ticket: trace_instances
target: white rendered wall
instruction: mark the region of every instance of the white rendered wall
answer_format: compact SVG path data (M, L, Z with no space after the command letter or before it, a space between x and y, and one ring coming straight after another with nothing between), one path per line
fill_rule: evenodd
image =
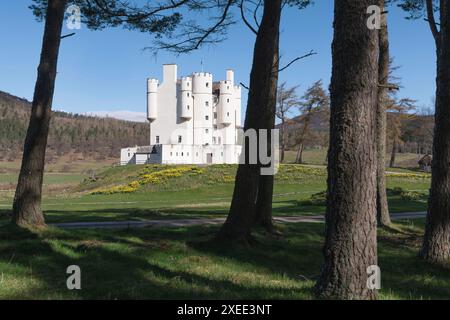
M132 164L134 164L134 157L137 150L137 147L132 147L134 148L122 148L121 151L120 161L121 165Z

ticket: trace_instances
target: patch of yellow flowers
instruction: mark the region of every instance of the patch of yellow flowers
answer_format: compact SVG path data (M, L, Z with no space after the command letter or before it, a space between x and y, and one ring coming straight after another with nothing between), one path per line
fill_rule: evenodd
M166 166L162 167L154 166L146 166L139 174L139 178L125 185L114 186L110 188L102 189L98 189L94 190L91 194L103 194L126 193L131 193L136 191L143 185L157 185L165 182L173 178L181 177L185 174L194 175L200 174L204 172L204 170L198 167L194 166L190 166L170 167Z
M431 177L431 174L427 173L421 173L423 174L415 173L397 172L390 172L385 175L388 177L406 178L413 179L426 179Z

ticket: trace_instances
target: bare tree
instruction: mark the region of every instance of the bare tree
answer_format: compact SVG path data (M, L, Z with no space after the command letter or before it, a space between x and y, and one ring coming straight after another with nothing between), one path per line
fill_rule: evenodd
M298 149L295 162L299 164L303 163L303 154L306 138L310 132L310 126L312 118L319 112L325 110L329 108L329 96L323 88L322 81L320 80L310 86L302 97L299 104L299 111L301 115L297 121L301 126L298 134L296 144L297 142Z
M390 166L391 168L395 167L396 156L398 149L400 143L402 143L402 129L404 120L414 117L410 112L416 109L415 105L416 101L409 98L404 98L400 99L393 99L388 107L390 114L389 121L389 130L392 142L391 156L390 161Z
M284 162L285 158L285 154L286 148L288 142L287 131L287 125L289 124L290 120L289 116L292 110L295 106L299 105L299 98L296 93L299 86L289 87L291 88L286 88L286 84L284 81L278 88L277 97L277 101L276 116L281 122L280 126L281 130L280 139L281 148L280 153L280 162Z

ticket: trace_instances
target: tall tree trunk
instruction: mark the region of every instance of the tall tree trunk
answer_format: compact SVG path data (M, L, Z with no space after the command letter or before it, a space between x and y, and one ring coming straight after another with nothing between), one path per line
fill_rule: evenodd
M390 162L389 166L392 168L395 166L395 162L397 149L397 137L395 136L394 135L393 142L391 153Z
M13 214L12 221L18 225L24 227L45 225L44 219L41 207L42 187L45 160L45 156L51 111L57 68L57 64L66 0L49 0L47 9L43 42L39 67L32 105L30 120L24 145L24 149L21 168L16 189L13 207Z
M376 135L377 155L377 215L378 225L383 226L389 226L391 223L388 206L386 190L385 162L386 152L386 104L388 97L388 91L387 86L389 78L389 64L390 60L387 13L382 15L381 28L379 32L379 82L380 86L378 90L378 97L376 127L377 131ZM385 4L385 0L382 0L382 5L381 9L384 13Z
M320 297L336 299L375 299L377 292L368 288L367 283L368 277L367 268L372 265L377 265L376 220L376 169L377 165L376 138L376 112L378 85L378 30L371 30L366 26L366 14L367 7L374 4L372 0L335 0L333 54L333 65L330 89L331 95L330 146L328 153L328 182L326 221L326 237L324 249L325 262L315 290Z
M278 72L279 29L281 14L281 0L264 1L264 11L255 44L251 75L250 76L250 85L244 130L253 129L270 129L274 128ZM260 165L240 164L237 171L235 186L229 214L226 221L218 233L218 239L247 243L251 240L251 230L258 218L262 213L261 209L268 210L271 206L273 189L269 186L274 180L264 178L260 180ZM256 207L260 212L257 216Z
M428 211L424 238L421 252L421 256L428 262L442 264L447 263L450 258L450 144L450 44L450 4L446 1L442 0L440 3L441 19L441 33L436 37L437 49L437 86L436 99L435 128L433 146L432 177Z

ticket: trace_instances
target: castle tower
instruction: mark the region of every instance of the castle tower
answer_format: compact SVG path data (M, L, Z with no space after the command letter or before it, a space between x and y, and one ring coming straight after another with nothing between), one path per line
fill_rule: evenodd
M154 79L147 79L147 119L151 122L152 122L157 119L158 109L158 102L157 104L158 98L158 80Z
M213 105L212 96L213 78L211 73L194 73L192 78L193 84L194 110L193 109L194 127L194 145L199 145L212 144L213 118Z

